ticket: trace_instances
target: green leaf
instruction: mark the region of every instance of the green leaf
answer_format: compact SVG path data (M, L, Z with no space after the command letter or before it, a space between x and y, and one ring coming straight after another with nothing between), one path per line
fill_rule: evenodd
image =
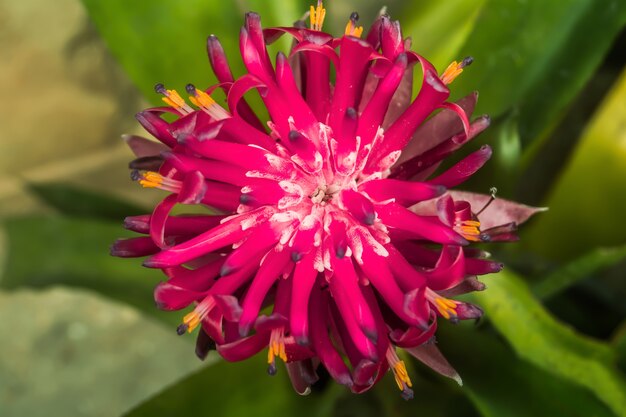
M83 189L68 184L60 183L48 183L44 184L28 183L29 190L44 202L57 210L64 215L75 217L97 218L106 220L121 221L127 216L143 214L149 211L120 199L112 196Z
M204 87L215 83L206 54L206 40L209 34L217 35L224 47L235 73L241 73L242 66L238 50L239 29L242 25L245 12L255 9L262 14L263 25L290 25L304 13L295 0L277 2L245 1L222 2L201 0L172 1L168 0L82 0L89 14L114 55L146 97L156 104L162 104L154 91L154 85L160 81L170 88L182 89L189 82Z
M187 338L180 338L173 332L129 306L107 300L92 291L56 287L45 290L32 290L0 291L0 332L11 337L5 337L0 345L0 395L2 399L2 417L37 416L68 416L79 417L118 416L126 410L139 404L143 399L156 394L170 384L198 369L202 364L193 354L193 346Z
M540 298L548 298L556 294L570 286L604 269L612 266L625 259L626 259L626 245L612 248L598 248L560 268L548 276L539 280L532 291Z
M615 369L615 354L610 346L579 334L569 327L559 322L549 314L533 296L521 279L510 272L502 271L495 278L487 280L488 290L471 296L485 311L487 316L502 335L506 338L518 355L542 369L555 375L586 387L618 415L626 415L626 382L623 375Z
M472 55L475 59L474 63L451 87L460 97L475 88L481 93L477 113L487 113L496 118L515 107L519 107L521 143L528 144L555 121L592 75L626 21L626 3L619 0L570 0L556 1L530 0L522 2L515 0L490 0L483 8L475 25L475 29L461 49L464 55Z
M519 358L498 338L487 328L477 328L468 323L461 326L442 325L438 331L438 339L440 347L462 376L464 384L460 391L466 393L484 417L499 417L556 416L567 417L614 416L605 406L589 392L575 383L564 380L538 368Z
M179 415L234 416L251 416L268 417L297 415L301 417L313 416L317 417L330 416L335 404L335 400L346 389L335 386L323 393L315 392L306 397L298 396L290 387L284 366L279 369L279 374L273 378L268 376L265 371L267 366L261 353L255 357L243 362L234 363L220 362L185 379L126 414L127 417Z
M129 237L133 235L122 228L121 224L104 222L87 219L72 219L60 217L40 216L6 220L4 224L9 255L6 263L5 272L0 282L0 288L12 289L23 287L47 287L61 284L76 287L92 289L108 297L131 304L153 316L172 324L178 323L180 316L174 313L161 312L155 307L152 294L154 288L162 277L158 272L141 267L140 262L136 259L123 259L111 257L109 253L109 246L119 237Z
M623 182L626 177L626 140L624 134L624 126L626 122L626 71L623 72L613 89L593 118L583 136L572 158L563 172L553 191L545 204L551 209L539 218L523 235L522 244L538 254L553 260L571 260L598 247L618 246L624 244L624 215L626 211L626 189Z
M470 1L462 0L434 1L409 2L400 3L397 8L391 7L389 11L393 19L399 19L402 27L404 36L410 36L414 42L412 48L432 62L441 72L454 60L460 60L465 56L459 56L459 51L472 31L475 27L476 20L482 10L485 0Z

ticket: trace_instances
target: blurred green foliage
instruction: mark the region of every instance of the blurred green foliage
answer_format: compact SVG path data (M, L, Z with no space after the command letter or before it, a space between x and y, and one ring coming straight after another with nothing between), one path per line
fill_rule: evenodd
M505 195L551 207L523 232L523 241L504 250L488 247L515 269L487 279L488 291L470 297L486 310L486 321L477 327L443 325L439 336L440 346L465 379L463 388L415 365L415 400L404 404L390 381L384 381L372 391L356 398L334 384L320 384L309 397L299 398L292 391L283 372L268 382L261 358L238 364L218 363L192 375L129 412L128 416L207 415L398 416L422 414L433 416L626 416L626 327L623 304L626 291L623 274L616 272L626 256L623 220L626 204L626 74L621 77L593 115L586 127L563 139L558 128L571 111L585 102L592 78L613 62L606 59L617 38L626 23L626 2L618 0L459 0L387 1L387 12L402 22L405 36L412 36L414 48L443 70L449 61L471 54L476 61L451 87L458 98L473 90L481 91L477 112L493 115L495 124L484 137L495 147L494 163L470 187L484 191L495 184ZM122 217L144 211L133 203L59 183L32 185L30 191L57 214L4 219L8 255L0 287L6 290L57 285L88 288L104 296L127 303L170 326L177 322L180 316L156 311L151 293L159 274L140 268L137 262L108 258L108 247L117 237L128 236L121 227ZM303 15L309 0L244 0L233 2L150 0L81 0L113 55L150 102L160 102L152 87L159 81L179 90L190 81L201 87L215 82L206 59L205 38L212 33L220 37L235 73L243 72L238 55L238 30L246 10L260 11L265 26L288 25ZM559 142L566 141L565 169L539 169L539 177L547 194L522 187L531 177L527 171ZM607 313L621 322L610 337L600 332L587 335L575 327L581 314L593 322L605 322ZM344 16L330 16L334 11L359 10L358 2L329 2L329 29L339 34ZM384 4L378 0L364 5L363 17L372 17ZM617 69L611 73L622 72L626 59L622 49ZM563 314L564 306L575 306L576 314ZM275 48L289 46L286 37ZM155 357L156 362L173 358Z

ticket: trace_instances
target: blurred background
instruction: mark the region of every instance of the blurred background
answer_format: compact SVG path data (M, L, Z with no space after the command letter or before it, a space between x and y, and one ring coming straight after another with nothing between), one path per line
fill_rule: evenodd
M472 55L476 61L452 85L453 99L480 91L477 114L491 114L494 125L464 151L468 153L484 142L495 148L491 162L466 188L486 193L494 185L500 197L549 208L522 228L520 243L486 248L508 266L501 274L484 278L489 290L470 298L486 309L485 321L454 326L442 322L438 345L465 380L462 388L414 362L410 366L417 398L409 402L402 401L390 376L366 395L354 396L332 383L320 383L308 398L294 394L283 371L274 379L267 378L262 358L241 364L223 364L212 355L203 363L194 357L194 337L178 337L174 329L181 315L158 313L152 300L152 290L161 277L157 271L142 269L138 261L110 258L107 249L116 238L128 235L122 227L123 217L146 212L163 196L156 190L143 190L129 180L127 162L132 157L120 136L124 133L141 133L133 114L159 100L152 88L157 81L181 90L188 81L202 87L215 83L206 59L205 40L210 33L218 35L239 75L237 36L246 10L260 11L264 25L290 25L308 9L308 0L214 2L207 0L100 0L0 1L0 221L0 416L164 416L196 413L216 415L409 416L626 416L626 225L626 2L619 0L445 0L329 1L325 30L340 35L351 11L358 10L366 29L382 7L402 24L404 36L412 36L414 49L443 71L450 61ZM287 39L273 49L289 46Z

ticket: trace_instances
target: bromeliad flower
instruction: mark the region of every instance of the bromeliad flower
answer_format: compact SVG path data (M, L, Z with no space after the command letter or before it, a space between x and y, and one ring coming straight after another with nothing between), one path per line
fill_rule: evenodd
M404 398L412 397L411 380L396 350L400 347L438 372L461 381L433 342L439 316L452 321L480 318L482 311L478 307L449 297L484 288L475 276L500 271L501 265L486 258L486 253L471 247L471 243L515 239L515 226L533 213L531 208L481 195L447 191L465 181L489 159L492 150L485 145L446 170L433 176L441 162L489 126L487 115L469 121L478 95L472 94L455 103L447 102L450 84L472 61L471 57L452 64L440 75L428 61L410 49L410 40L402 38L399 23L382 14L362 40L356 12L349 17L344 36L337 38L321 31L326 11L320 2L310 10L310 28L300 21L293 27L262 29L258 14L248 13L240 35L241 54L248 73L235 80L216 36L208 38L208 56L220 84L203 91L190 84L186 89L192 107L175 91L156 85L167 106L139 112L137 119L161 144L138 137L126 138L138 158L131 163L132 177L143 186L162 189L169 193L150 215L126 218L126 227L147 236L115 242L111 252L118 256L147 256L144 266L161 269L168 278L154 290L158 307L169 311L194 306L177 329L180 334L198 329L197 354L203 359L212 348L228 361L241 361L267 348L269 373L275 375L277 358L283 360L296 391L305 394L317 379L316 368L321 364L335 380L358 393L371 388L390 368ZM279 52L273 65L265 47L285 33L295 38L289 57ZM266 127L243 97L256 89L270 114ZM210 206L205 214L171 215L176 204ZM421 67L422 85L416 98L411 100L414 65ZM218 87L227 94L227 109L218 104L210 95ZM172 123L161 118L166 112L177 117Z

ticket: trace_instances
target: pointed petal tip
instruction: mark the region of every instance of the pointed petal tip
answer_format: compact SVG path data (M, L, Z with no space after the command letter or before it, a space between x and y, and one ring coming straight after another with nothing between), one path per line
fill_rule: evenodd
M375 344L377 344L378 340L378 333L377 329L373 329L364 327L362 329L367 338Z
M463 382L461 376L457 373L451 377L459 386L463 386Z
M295 337L296 343L301 346L306 347L307 347L310 345L310 341L308 337L305 335L303 336L299 336Z
M171 266L164 262L155 259L154 260L153 257L147 259L141 264L145 267L150 268L164 268L170 266Z

